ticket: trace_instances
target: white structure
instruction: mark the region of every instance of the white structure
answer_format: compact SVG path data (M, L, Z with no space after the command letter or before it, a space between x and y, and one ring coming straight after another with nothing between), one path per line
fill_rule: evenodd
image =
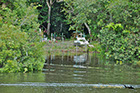
M77 41L76 39L74 42L75 47L76 45L80 46L89 45L88 41L83 37L77 37Z

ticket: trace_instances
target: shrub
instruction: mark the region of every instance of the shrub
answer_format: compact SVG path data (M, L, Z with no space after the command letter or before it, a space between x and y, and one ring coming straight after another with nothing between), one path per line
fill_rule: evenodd
M107 59L115 61L117 64L128 63L130 63L137 64L137 63L140 59L140 46L139 48L140 42L140 34L136 29L132 30L123 29L125 28L120 24L118 24L110 23L110 24L103 28L100 32L99 39L100 37L102 47L103 47L106 52L105 51L106 57Z
M43 67L43 65L45 61L44 52L44 48L43 50L44 43L39 41L41 40L40 34L38 30L39 25L37 22L37 13L35 9L31 6L30 6L26 8L24 7L19 9L25 12L23 14L23 12L19 14L19 12L17 13L18 10L12 10L6 7L7 8L2 8L1 7L0 12L2 15L0 15L0 72L9 72L7 73L14 72L18 72L37 71L41 71Z

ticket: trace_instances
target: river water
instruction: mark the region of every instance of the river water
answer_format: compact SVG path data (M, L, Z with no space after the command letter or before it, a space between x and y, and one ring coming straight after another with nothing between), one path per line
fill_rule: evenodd
M112 64L113 65L105 65L105 60L96 54L92 55L91 53L90 55L85 53L85 54L78 55L72 56L69 55L65 56L54 56L56 55L48 56L46 58L46 62L44 66L43 72L25 73L10 73L0 74L0 93L114 93L140 93L140 69L138 68L132 68L128 66L122 65L120 66ZM136 89L128 89L124 87L124 84L129 87L130 86L134 87Z

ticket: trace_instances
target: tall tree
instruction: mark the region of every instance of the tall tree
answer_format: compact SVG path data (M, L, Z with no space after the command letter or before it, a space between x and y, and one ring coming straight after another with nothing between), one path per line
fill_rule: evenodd
M72 35L70 34L69 34L68 30L69 26L65 21L65 19L64 12L60 12L62 11L62 6L64 6L64 2L62 1L60 1L56 0L51 7L51 14L49 19L51 24L51 25L48 26L48 14L49 10L48 12L49 9L47 3L46 5L46 0L43 1L38 3L42 6L39 8L38 8L40 13L38 18L39 20L40 26L44 31L44 35L48 35L47 32L47 27L51 28L50 29L50 31L48 32L52 33L56 33L58 37L59 34L59 36L63 34L62 33L67 37L69 37Z
M48 17L47 24L48 22L47 27L47 33L49 36L50 32L50 28L51 22L50 23L51 13L52 5L54 4L55 0L46 0L46 3L48 7Z
M64 0L46 0L46 3L48 7L48 17L47 24L48 22L47 27L47 34L50 35L50 31L51 19L51 13L52 7L55 2L62 2Z

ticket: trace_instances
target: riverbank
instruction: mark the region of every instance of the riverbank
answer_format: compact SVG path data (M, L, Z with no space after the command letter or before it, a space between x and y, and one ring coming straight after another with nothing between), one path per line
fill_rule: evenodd
M90 43L90 44L94 46L95 47L89 47L85 46L81 47L77 46L79 47L75 47L73 43L75 41L71 40L59 41L61 40L53 42L51 42L47 41L45 46L44 46L46 53L47 56L53 55L64 56L69 56L80 55L84 53L89 53L91 54L98 53L99 56L104 56L105 58L105 52L102 48L99 42L98 41L94 41ZM134 67L140 67L140 62L135 63L137 64L130 64L126 63L124 64L132 65ZM117 63L115 64L119 64L122 65L122 63ZM110 61L105 63L108 63L106 64L110 63ZM114 61L113 60L113 63L116 63Z
M53 42L49 41L51 42L47 41L45 46L44 47L47 55L53 55L51 54L58 55L69 55L67 54L73 55L78 54L85 53L89 52L90 53L96 52L92 50L93 48L92 49L87 46L80 47L78 46L76 47L75 45L74 47L73 40L67 40L65 41L57 41Z

